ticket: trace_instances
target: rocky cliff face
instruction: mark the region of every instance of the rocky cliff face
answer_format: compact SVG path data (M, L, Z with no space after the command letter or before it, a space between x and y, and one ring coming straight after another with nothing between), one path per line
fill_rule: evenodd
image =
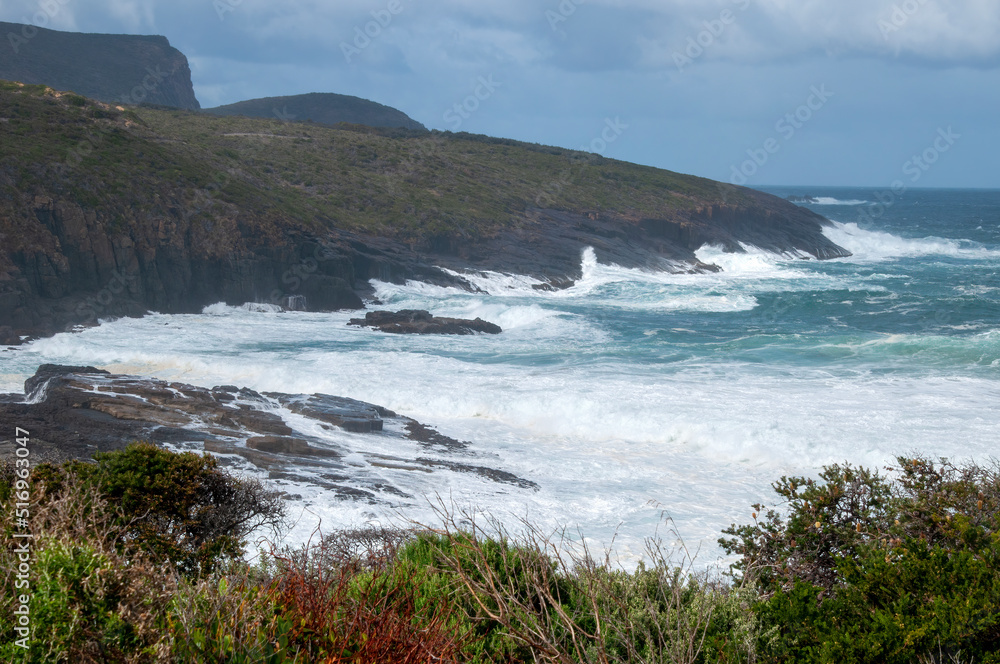
M0 22L0 35L4 48L0 49L0 79L46 85L55 89L69 91L104 102L134 105L148 103L187 109L200 109L193 89L189 64L184 54L171 46L164 36L86 34L56 31L22 24Z
M367 280L373 278L400 281L411 278L463 285L461 281L439 271L400 245L371 238L371 245L348 233L321 235L293 227L275 237L270 228L250 220L217 216L210 227L181 213L155 217L124 210L112 218L69 201L34 196L26 212L32 229L19 250L7 253L5 267L0 262L0 322L22 335L42 336L113 317L140 316L151 310L166 313L193 313L215 302L267 304L284 308L317 311L364 308L359 294L369 291Z

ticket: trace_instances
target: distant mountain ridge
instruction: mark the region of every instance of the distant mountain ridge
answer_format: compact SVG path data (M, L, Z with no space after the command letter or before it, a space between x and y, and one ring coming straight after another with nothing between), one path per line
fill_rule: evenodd
M63 32L23 24L0 22L0 36L3 42L0 52L0 79L45 85L58 90L71 91L87 97L109 103L136 105L145 103L197 110L201 107L194 92L188 60L184 54L170 45L166 37L157 36Z
M57 31L24 24L0 22L0 79L50 87L56 90L69 91L107 103L130 105L156 105L192 110L202 110L194 92L188 58L163 36L83 33ZM344 123L381 127L425 131L424 126L397 109L358 97L333 93L309 93L298 95L253 99L204 110L214 115L233 115L333 125Z
M395 108L357 97L332 93L309 93L300 95L272 97L254 99L203 110L215 115L231 115L302 122L307 121L328 125L346 123L389 128L402 128L414 130L426 130L425 126Z

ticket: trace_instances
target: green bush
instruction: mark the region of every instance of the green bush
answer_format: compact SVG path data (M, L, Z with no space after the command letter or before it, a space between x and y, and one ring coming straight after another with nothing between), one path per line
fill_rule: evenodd
M0 649L0 654L6 657L5 661L50 663L67 662L83 654L102 661L113 662L124 661L125 653L137 649L138 645L133 627L117 615L118 604L123 598L124 588L110 568L110 561L86 544L52 543L40 551L34 564L36 580L31 590L31 622L33 634L30 649L26 651L9 642Z
M731 587L702 575L696 576L675 565L670 565L661 557L648 567L642 563L634 572L596 568L582 574L582 582L588 589L582 601L595 603L602 620L602 639L589 650L593 661L606 661L639 662L744 662L752 659L758 637L758 621L752 610L756 595L752 588Z
M539 576L531 568L541 565L544 571L554 570L552 562L528 548L519 548L505 540L478 540L465 533L445 534L423 533L400 550L397 561L398 569L413 576L418 585L421 609L443 595L452 599L457 628L468 640L466 651L469 661L529 661L532 652L523 639L519 640L514 636L530 618L517 605L530 606L540 611L546 611L545 602L536 583ZM543 583L548 592L561 597L570 595L565 583ZM502 611L497 599L515 604L515 611ZM483 591L486 587L496 588L503 597Z
M764 596L757 613L776 636L760 648L774 662L909 662L950 657L964 661L1000 662L1000 477L997 466L956 465L946 460L900 458L888 476L836 465L823 470L821 484L805 478L783 478L773 486L787 502L787 518L773 511L758 520L762 505L755 505L754 524L727 529L734 538L719 541L730 552L742 555L735 572L759 581Z
M35 470L35 479L45 484L47 493L58 493L66 474L71 474L88 486L94 486L102 497L117 507L122 542L127 546L135 546L175 565L187 574L208 573L222 560L239 556L248 534L263 525L278 527L284 514L282 501L276 494L266 491L259 481L236 477L222 471L214 457L189 453L176 454L147 443L134 443L122 451L94 454L96 463L72 462L61 467L41 466Z
M903 458L884 474L847 466L828 466L817 480L782 477L773 487L787 501L783 512L756 504L753 524L729 528L723 546L740 557L730 582L693 570L687 556L678 568L656 539L646 543L650 562L632 572L565 553L565 540L544 536L526 524L528 534L512 538L501 528L463 530L445 513L446 532L370 529L342 532L314 547L263 554L256 567L242 560L238 548L251 524L274 514L259 486L227 475L209 458L139 445L97 457L96 463L38 467L33 473L31 604L33 639L29 651L15 646L10 631L0 636L0 660L18 662L260 662L276 664L323 662L580 662L667 662L689 664L750 662L883 663L1000 662L1000 474L997 467ZM14 609L16 553L0 546L0 614L6 620ZM10 474L0 466L0 533L12 531L14 516L2 494Z
M298 652L290 646L290 636L293 630L292 619L280 615L267 586L255 585L245 573L236 572L223 577L216 583L207 580L195 585L181 588L170 604L167 621L171 639L171 656L174 661L197 662L224 662L234 664L289 664L303 661Z

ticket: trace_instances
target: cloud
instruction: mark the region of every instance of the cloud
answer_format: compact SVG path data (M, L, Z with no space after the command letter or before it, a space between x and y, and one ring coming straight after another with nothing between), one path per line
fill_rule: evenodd
M105 11L124 28L124 32L131 33L156 32L155 8L156 0L105 0L102 4Z
M713 25L717 26L724 10L735 18L714 38L703 59L750 63L794 61L802 57L905 59L939 65L991 66L1000 62L1000 2L993 0L685 0L443 0L429 6L412 0L396 0L401 10L378 41L397 50L404 57L425 57L430 46L438 50L438 58L460 65L478 62L509 62L527 66L545 62L565 70L649 69L674 67L674 56ZM219 55L231 47L245 52L248 58L293 60L305 54L332 53L388 7L390 0L304 0L280 2L265 0L68 0L57 27L145 33L171 28L173 40L184 40L181 30L218 39L200 39L199 49ZM39 0L8 0L0 4L0 17L16 22L38 10ZM227 11L217 11L220 1Z
M706 58L748 62L791 61L803 56L864 57L883 59L907 58L942 65L973 65L996 64L1000 58L1000 3L989 0L732 0L710 4L678 2L660 6L663 33L655 43L661 51L673 53L717 20L722 10L731 10L734 20L716 40ZM647 55L656 49L646 45Z
M7 1L0 0L0 20L16 23L29 24L38 27L58 30L71 31L78 30L72 7L66 0L62 2L42 3L38 1L22 0Z

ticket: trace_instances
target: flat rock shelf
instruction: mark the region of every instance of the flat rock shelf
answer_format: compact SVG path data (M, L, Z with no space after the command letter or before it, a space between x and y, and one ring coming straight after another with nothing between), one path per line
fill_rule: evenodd
M147 440L173 449L211 452L228 464L257 472L271 479L314 484L340 498L376 504L411 497L402 480L409 473L472 473L489 482L524 489L538 489L535 483L488 464L497 462L474 449L472 443L450 438L412 419L373 404L325 394L260 393L230 385L207 388L149 378L113 374L91 367L44 365L25 384L25 395L0 394L0 458L13 454L14 439L6 439L19 427L31 431L34 463L90 459L94 453L121 449L134 440ZM390 478L399 477L398 487Z

